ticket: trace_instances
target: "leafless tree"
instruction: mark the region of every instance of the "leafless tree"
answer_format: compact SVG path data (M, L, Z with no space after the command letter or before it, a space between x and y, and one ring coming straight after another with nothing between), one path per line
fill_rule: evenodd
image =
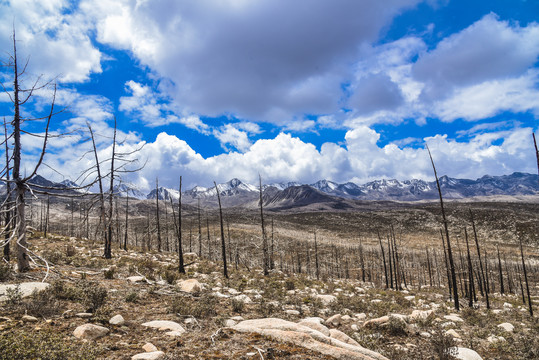
M430 150L427 145L428 154L430 158L434 173L438 190L443 221L445 233L445 238L447 245L447 251L450 268L452 284L453 288L453 297L456 311L458 311L460 307L459 305L457 284L455 272L455 268L453 259L448 227L448 222L446 217L441 189L435 166Z
M15 30L13 28L13 51L8 60L1 65L8 68L13 77L13 85L12 89L1 84L4 91L8 96L13 106L13 119L10 125L10 129L6 131L6 141L13 140L13 148L2 172L4 182L14 184L14 189L9 190L15 192L15 204L9 208L3 207L5 211L15 210L16 215L15 224L13 231L3 245L11 242L16 238L18 272L24 272L30 270L29 251L26 237L27 227L25 213L25 194L30 188L28 181L35 176L43 162L49 137L49 126L54 112L56 93L56 85L50 83L40 84L41 76L29 87L25 88L23 84L23 80L28 64L27 60L21 71L17 51L17 46ZM31 120L23 117L21 108L30 101L36 91L51 85L53 89L53 94L49 114L42 118L46 122L43 136L27 132L21 128L24 122ZM22 152L21 137L22 133L35 137L42 138L43 142L37 163L25 176L20 174L26 170L22 168ZM8 166L12 159L13 168ZM11 199L11 193L5 199ZM9 180L7 174L12 173Z
M227 261L226 256L225 238L224 233L223 217L222 210L220 195L218 187L215 181L214 182L214 183L217 195L219 208L220 219L221 241L222 254L223 266L223 273L224 277L228 279Z
M266 234L264 222L263 203L262 182L260 174L259 175L259 190L260 204L261 226L262 230L263 252L263 269L264 275L268 275L269 273L269 264L268 247Z

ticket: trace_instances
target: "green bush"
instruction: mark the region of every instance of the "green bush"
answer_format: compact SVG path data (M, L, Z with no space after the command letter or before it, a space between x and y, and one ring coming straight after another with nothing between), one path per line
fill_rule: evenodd
M135 291L131 292L126 296L125 301L128 302L133 303L137 303L139 299L137 292L133 292Z
M171 305L169 310L171 313L175 313L179 314L183 316L188 315L192 316L196 318L208 318L217 315L216 307L218 303L218 300L214 295L205 294L199 298L181 297L174 299Z
M43 291L38 292L34 292L30 298L24 301L24 307L27 314L38 317L38 316L46 318L57 314L62 312L62 308L56 298L53 290L49 288Z
M10 265L0 260L0 282L2 282L8 280L11 276L12 270Z
M108 294L106 289L101 287L96 283L89 282L84 285L82 290L83 296L82 303L86 306L88 306L88 311L93 313L103 305L105 304Z
M104 271L104 278L108 280L110 280L114 279L115 269L112 267Z
M0 332L0 360L79 360L91 360L96 359L99 352L95 344L73 344L71 340L65 340L61 335L46 331L32 332L28 332L24 330L14 330Z

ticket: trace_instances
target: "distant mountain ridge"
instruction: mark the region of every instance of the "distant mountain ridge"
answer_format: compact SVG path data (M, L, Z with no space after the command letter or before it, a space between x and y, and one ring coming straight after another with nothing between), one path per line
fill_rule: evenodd
M340 184L329 180L321 180L311 184L301 184L294 182L267 184L263 185L264 203L268 206L290 206L311 203L334 201L338 198L352 200L411 201L428 200L437 199L438 195L435 181L427 181L415 179L402 181L391 179L382 179L373 181L360 185L350 182ZM516 172L509 175L496 176L486 175L475 180L451 178L447 176L443 176L439 179L444 197L448 199L460 199L479 196L507 195L511 196L528 195L535 195L539 193L538 175ZM230 205L235 206L257 201L259 191L258 186L245 183L238 179L234 179L218 185L220 196ZM113 189L115 193L123 197L128 196L141 199L179 200L179 190L162 187L151 190L147 195L125 184L120 184ZM214 186L208 188L197 186L181 193L186 202L203 201L211 204L216 201L216 190ZM78 186L74 183L66 180L61 183L55 183L37 175L29 182L36 185L54 188L56 192Z

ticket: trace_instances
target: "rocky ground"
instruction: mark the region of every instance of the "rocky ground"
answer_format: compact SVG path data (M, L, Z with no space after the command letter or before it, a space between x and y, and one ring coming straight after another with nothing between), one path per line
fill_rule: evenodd
M417 288L398 291L375 288L371 284L353 280L324 279L319 281L303 275L288 275L276 271L265 277L258 269L230 268L230 279L223 278L220 264L190 254L186 256L187 274L178 274L175 254L113 249L113 260L103 260L101 246L78 238L50 237L46 239L37 237L30 240L35 252L45 257L53 264L43 284L46 269L40 266L23 275L9 274L5 265L0 270L3 281L0 285L0 359L452 359L539 359L539 320L530 316L520 296L492 294L490 311L481 300L474 308L468 308L463 301L461 311L456 312L445 289ZM34 285L42 291L32 293Z

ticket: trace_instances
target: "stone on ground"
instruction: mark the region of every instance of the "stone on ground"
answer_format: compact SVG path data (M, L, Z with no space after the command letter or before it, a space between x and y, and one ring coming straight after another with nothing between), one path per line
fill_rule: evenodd
M502 329L507 332L513 332L514 330L514 325L510 324L512 323L505 323L499 324L497 327Z
M387 358L375 352L356 345L352 345L335 338L329 337L320 332L309 327L284 320L275 318L267 318L243 321L231 328L239 332L250 333L255 333L273 338L274 340L293 344L334 358L340 360L387 360Z
M182 333L186 331L185 330L181 325L177 323L172 321L162 320L156 320L148 322L142 324L142 326L154 328L161 330L164 330L177 331Z
M177 286L181 289L179 290L189 293L197 293L201 291L202 291L203 286L202 285L198 280L194 279L190 279L186 280L181 280L177 282Z
M455 347L456 351L455 358L461 360L482 360L482 358L478 353L473 350L467 348L459 347Z
M123 317L124 316L117 314L119 315L116 315L109 320L109 324L114 325L122 325L126 322L125 321Z
M147 352L134 355L131 359L134 360L157 360L164 359L165 357L165 353L161 351L155 351L151 352Z
M154 352L158 351L157 347L151 343L147 343L141 348L147 352Z
M27 282L25 283L18 284L20 293L22 298L30 296L34 291L39 292L47 289L50 285L49 283L35 282ZM5 285L0 285L0 301L4 301L8 299L7 295L8 289L14 290L17 288L17 284L9 284Z
M76 328L73 333L74 336L80 339L94 340L104 336L110 331L104 327L92 324L85 324Z

